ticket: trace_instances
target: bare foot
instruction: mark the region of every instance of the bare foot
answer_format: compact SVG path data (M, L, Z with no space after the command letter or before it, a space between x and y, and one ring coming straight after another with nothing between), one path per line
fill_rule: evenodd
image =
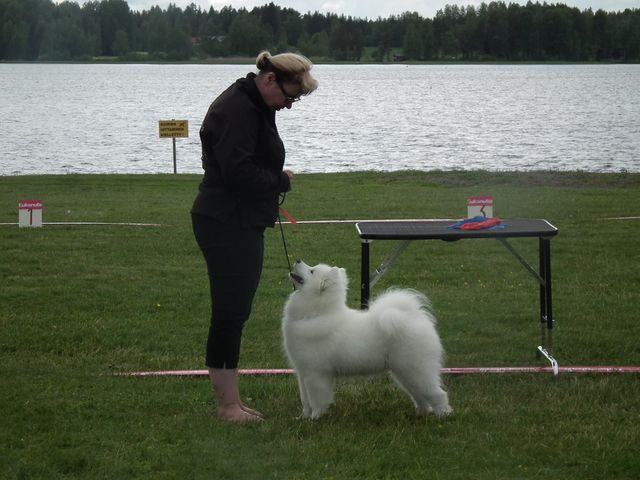
M264 418L264 415L260 412L249 407L243 404L241 404L241 409L245 412L258 417L263 418Z
M263 421L262 417L249 412L244 410L241 406L236 404L224 406L218 406L217 414L220 419L231 422L235 422L240 423L256 421L256 422Z

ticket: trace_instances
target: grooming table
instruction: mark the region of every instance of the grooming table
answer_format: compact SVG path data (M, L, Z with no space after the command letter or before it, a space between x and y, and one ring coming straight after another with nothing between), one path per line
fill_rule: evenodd
M504 228L484 230L461 230L449 228L456 220L369 221L355 223L361 242L361 309L367 308L370 295L370 289L381 277L413 240L434 240L455 241L465 239L495 239L505 246L536 279L540 287L540 309L541 343L537 350L537 356L543 355L551 364L554 374L558 374L558 365L552 354L552 330L554 322L552 312L551 261L550 240L558 233L558 229L544 219L511 219L503 221ZM539 239L539 272L529 265L507 240L520 237L531 237ZM370 244L375 240L396 240L400 241L380 266L370 275Z

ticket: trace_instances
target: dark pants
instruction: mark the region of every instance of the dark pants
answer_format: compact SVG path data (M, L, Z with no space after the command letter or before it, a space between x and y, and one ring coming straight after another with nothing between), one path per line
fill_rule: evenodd
M263 240L264 228L243 228L236 220L229 223L220 223L206 216L192 215L192 222L195 238L204 256L207 266L210 286L211 302L211 318L206 351L206 365L211 368L237 368L239 359L242 332L244 324L250 315L252 304L262 271L264 245Z

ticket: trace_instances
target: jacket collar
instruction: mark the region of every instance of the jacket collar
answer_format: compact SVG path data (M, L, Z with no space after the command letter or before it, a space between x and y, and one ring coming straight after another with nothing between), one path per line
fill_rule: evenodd
M261 108L270 112L272 111L269 108L265 103L259 90L255 83L255 80L257 76L255 73L251 72L246 75L246 77L238 79L236 83L240 89L247 93L248 95L255 104Z

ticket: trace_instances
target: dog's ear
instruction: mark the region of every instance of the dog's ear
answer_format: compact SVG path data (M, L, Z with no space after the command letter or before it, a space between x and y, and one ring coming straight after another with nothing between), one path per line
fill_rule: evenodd
M320 285L320 291L323 292L333 285L337 282L342 269L336 267L332 267L325 275L322 279Z
M348 284L348 279L346 271L344 268L334 267L333 267L332 271L335 281L337 282L339 281L346 285Z

